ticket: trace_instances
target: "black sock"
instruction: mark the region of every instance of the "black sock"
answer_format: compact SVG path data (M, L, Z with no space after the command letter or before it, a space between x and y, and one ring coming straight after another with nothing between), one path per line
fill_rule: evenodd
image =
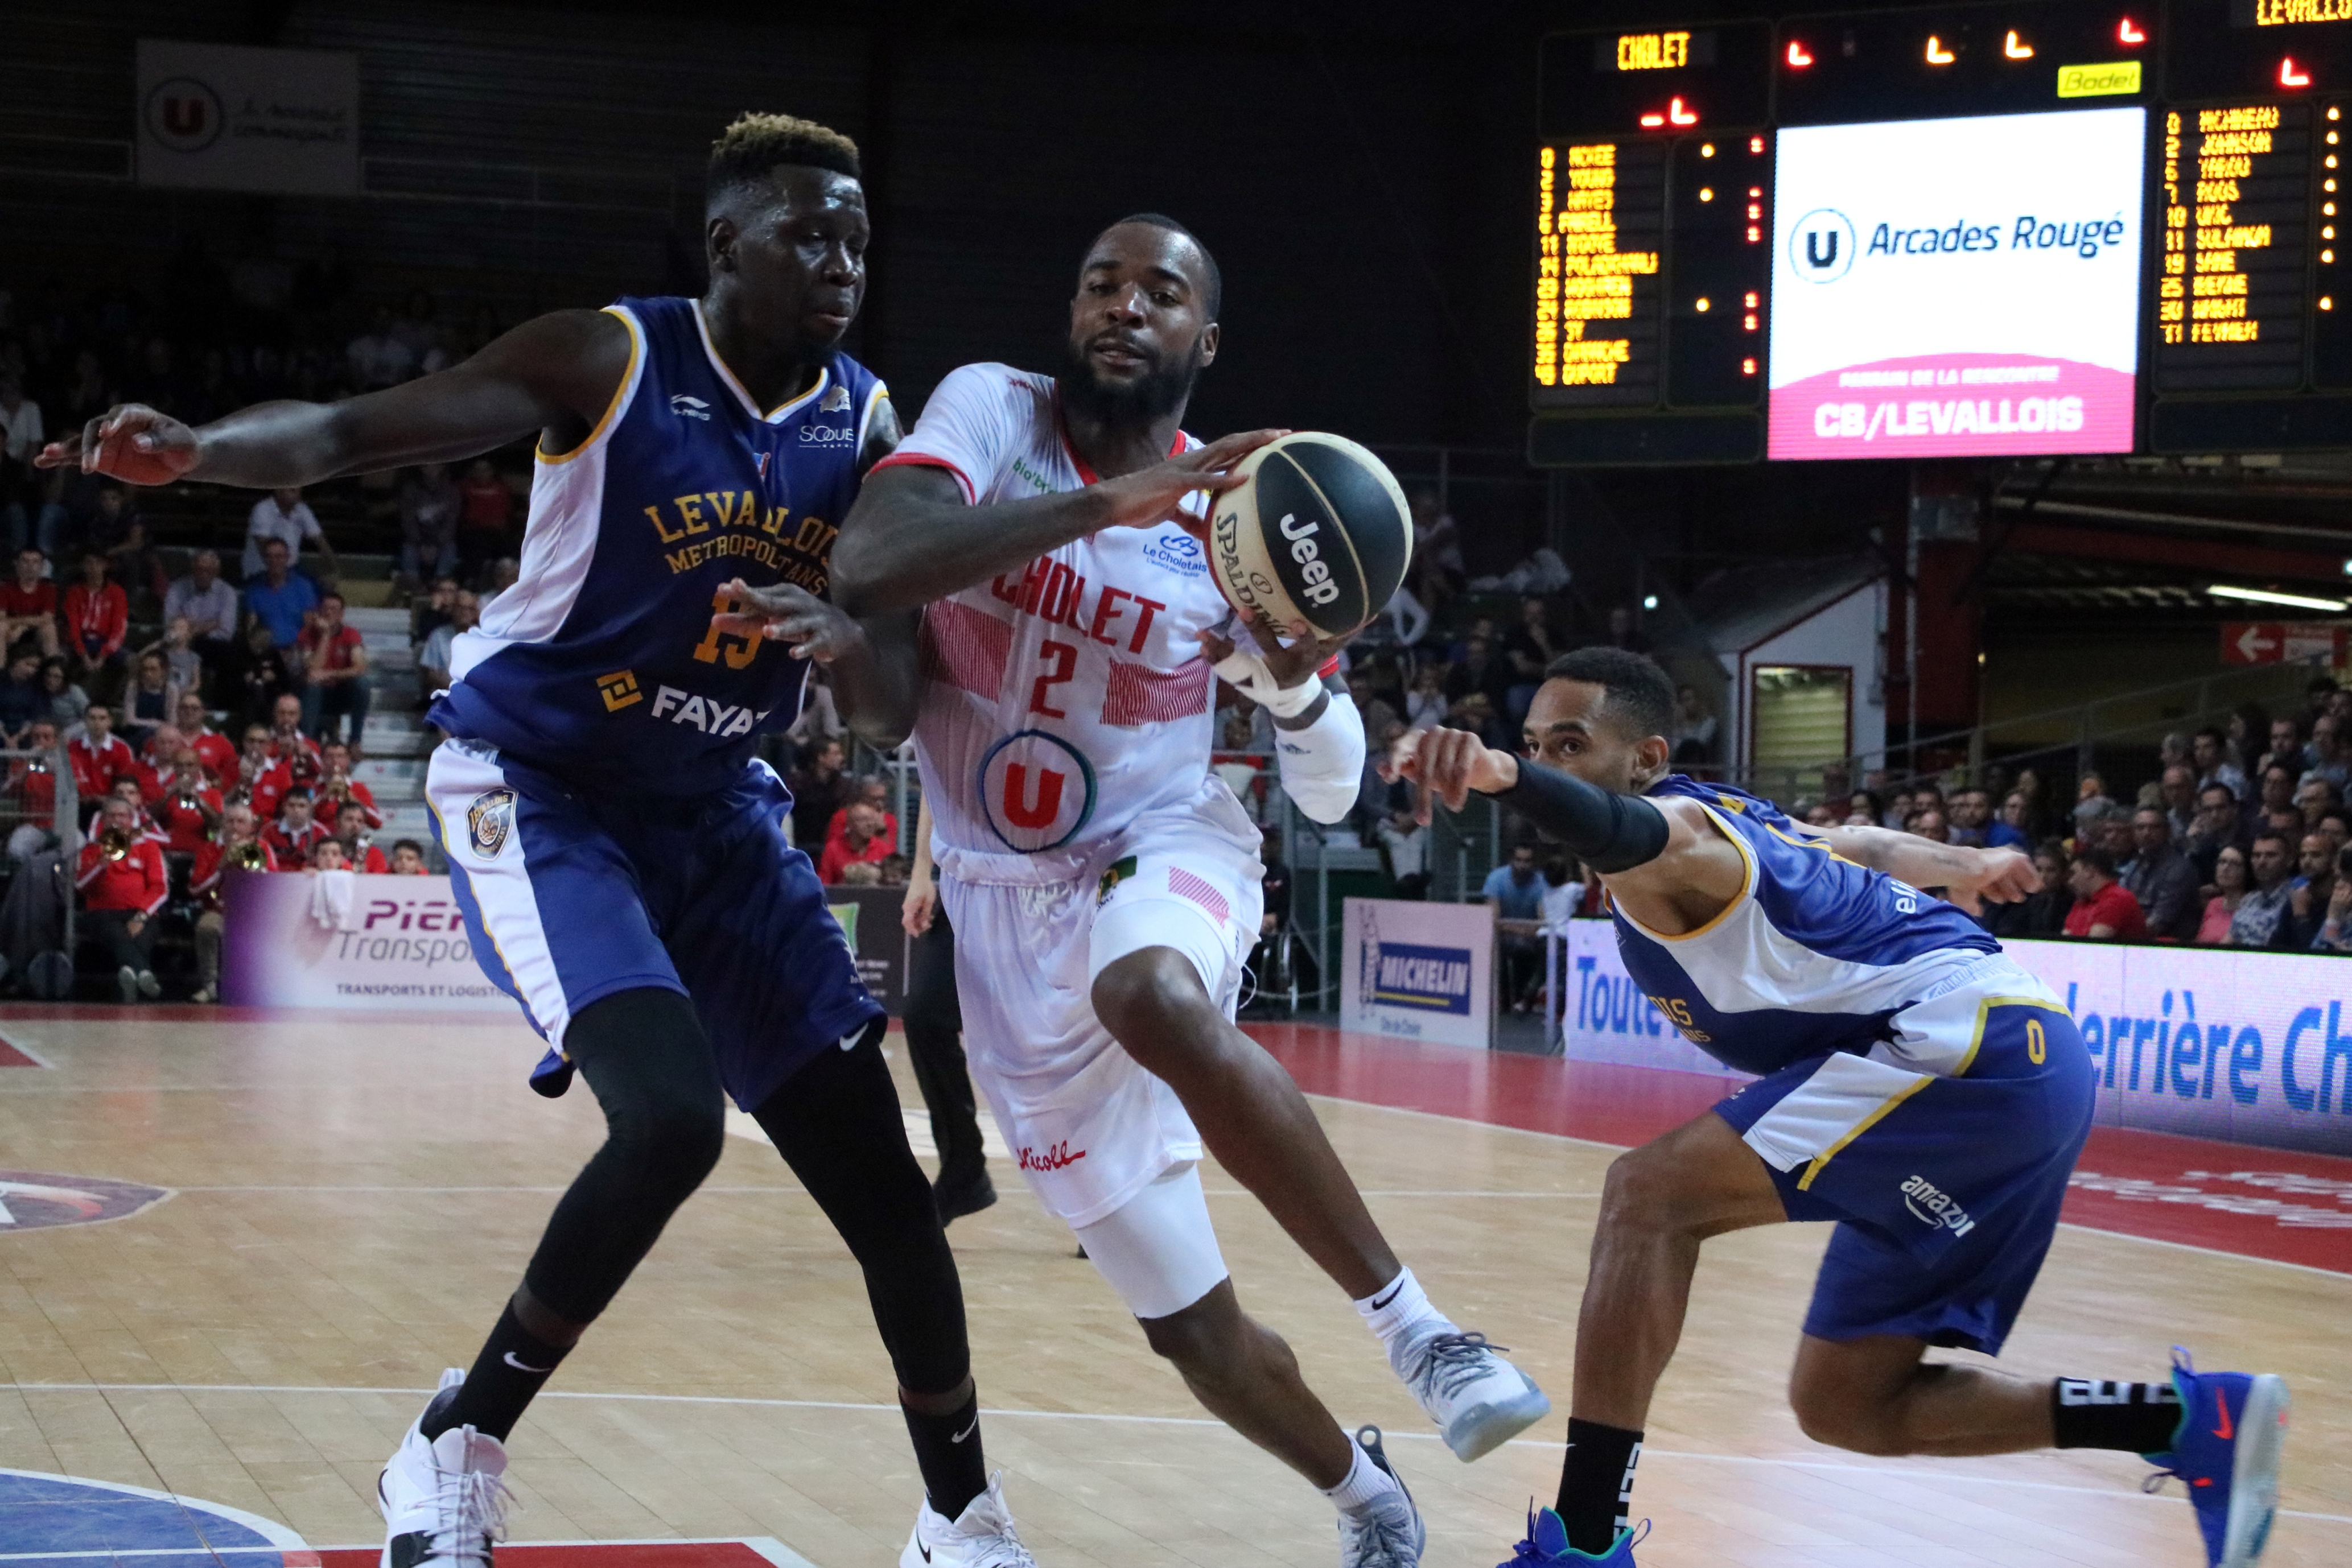
M2052 1410L2055 1446L2061 1448L2091 1448L2146 1454L2169 1451L2183 1412L2172 1383L2137 1383L2060 1377L2053 1385Z
M521 1325L510 1300L454 1398L436 1413L430 1410L419 1427L428 1441L457 1427L468 1425L504 1443L522 1413L568 1352L547 1344Z
M1556 1506L1572 1549L1594 1555L1605 1553L1627 1524L1630 1494L1643 1433L1570 1417L1568 1427L1568 1445Z
M976 1389L955 1412L943 1416L924 1415L902 1404L901 1407L932 1510L952 1522L972 1500L987 1489Z

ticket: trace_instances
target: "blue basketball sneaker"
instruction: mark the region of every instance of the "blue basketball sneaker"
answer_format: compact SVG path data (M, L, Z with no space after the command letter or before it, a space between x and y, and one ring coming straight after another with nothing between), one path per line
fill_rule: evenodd
M1514 1556L1497 1568L1549 1568L1560 1564L1597 1564L1611 1568L1636 1568L1632 1547L1648 1534L1648 1521L1621 1531L1606 1553L1597 1556L1570 1548L1563 1521L1551 1508L1542 1508L1528 1514L1528 1536L1514 1546Z
M2278 1467L2290 1401L2284 1381L2276 1375L2236 1373L2196 1374L2187 1352L2176 1346L2173 1381L2183 1412L2169 1451L2144 1456L2161 1469L2152 1484L2169 1473L2184 1482L2207 1548L2209 1568L2248 1568L2258 1561L2265 1548L2276 1505Z

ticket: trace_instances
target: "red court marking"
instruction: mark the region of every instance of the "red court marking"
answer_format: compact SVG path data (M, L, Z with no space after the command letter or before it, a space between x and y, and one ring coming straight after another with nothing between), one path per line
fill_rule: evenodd
M775 1568L771 1560L742 1542L738 1541L604 1543L499 1544L495 1554L500 1568ZM320 1568L379 1568L381 1548L325 1548L315 1552Z
M1621 1146L1638 1145L1704 1113L1744 1080L1408 1042L1306 1024L1253 1023L1248 1028L1307 1092ZM2067 1223L2352 1275L2352 1159L2105 1126L2094 1127L2064 1207Z
M4 1038L0 1038L0 1068L19 1067L43 1067L47 1064L16 1047Z

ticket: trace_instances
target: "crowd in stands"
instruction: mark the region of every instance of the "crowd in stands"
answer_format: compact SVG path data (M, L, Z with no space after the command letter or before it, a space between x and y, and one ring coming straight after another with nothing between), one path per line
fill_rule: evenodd
M1980 787L1960 779L1856 789L1842 801L1801 801L1798 814L1817 825L1874 824L1953 843L2016 848L2033 856L2042 889L2021 903L1986 906L1979 917L1998 936L2157 942L2352 955L2352 693L2324 678L2312 683L2301 713L2274 717L2254 703L2242 706L2224 724L2162 737L2153 779L2118 800L2095 771L2080 778L2073 802L2060 802L2036 768L1991 772Z

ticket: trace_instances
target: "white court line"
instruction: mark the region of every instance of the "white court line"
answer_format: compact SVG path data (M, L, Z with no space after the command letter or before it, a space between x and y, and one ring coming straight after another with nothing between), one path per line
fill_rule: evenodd
M560 1194L570 1189L561 1186L221 1185L173 1188L179 1194L200 1193L315 1194L394 1193L434 1195L507 1194ZM1364 1197L1535 1199L1553 1198L1596 1200L1602 1195L1595 1192L1526 1190L1425 1189L1359 1189ZM805 1189L796 1185L709 1185L696 1188L697 1194L777 1193L805 1197ZM1250 1197L1245 1189L1208 1188L1205 1195L1216 1197Z
M1948 1471L1652 1448L1644 1445L1644 1456L1742 1465L1790 1468L1871 1478L1890 1476L1944 1483L1966 1483L2185 1504L2187 1499L2122 1490L1964 1474ZM0 1384L0 1391L37 1392L277 1394L327 1396L380 1395L430 1397L428 1389L362 1386L144 1384ZM762 1397L544 1390L537 1398L896 1413L898 1406L862 1402L795 1400ZM1225 1429L1225 1423L1216 1419L1094 1412L1023 1410L982 1406L981 1415L992 1419L1034 1419ZM2352 1524L2352 1516L2282 1509L2281 1515ZM1389 1432L1386 1437L1402 1440L1441 1441L1437 1432ZM1559 1443L1517 1437L1505 1446L1556 1451Z
M55 1063L35 1049L16 1039L0 1036L0 1045L5 1045L28 1058L37 1067L44 1069L55 1069Z
M2344 1271L2263 1257L2259 1255L2149 1237L2128 1231L2062 1221L2058 1228L2095 1235L2306 1272L2338 1281L2352 1279ZM1338 1104L1525 1135L1604 1150L1621 1150L1631 1147L1474 1119L1318 1093L1307 1095L1309 1100L1324 1100ZM2231 1145L2259 1151L2260 1145Z
M199 1556L215 1558L263 1553L277 1555L304 1552L381 1552L382 1542L343 1546L247 1545L226 1546L197 1542L185 1546L165 1548L0 1552L0 1563ZM534 1542L500 1542L501 1547L600 1547L652 1545L740 1544L752 1550L778 1568L814 1568L807 1560L772 1537L736 1538L675 1537Z

